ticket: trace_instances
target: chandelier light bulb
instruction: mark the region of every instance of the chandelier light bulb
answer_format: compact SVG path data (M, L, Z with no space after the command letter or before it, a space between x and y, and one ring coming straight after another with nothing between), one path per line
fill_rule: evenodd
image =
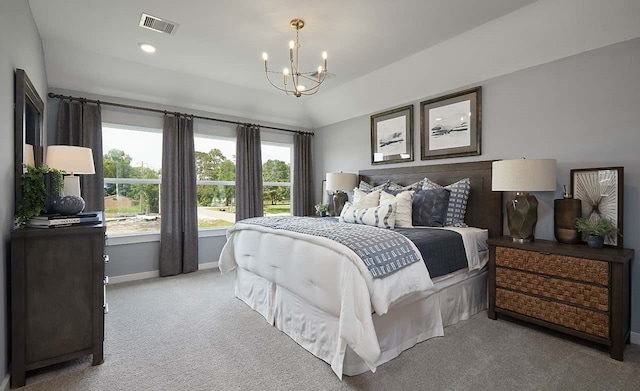
M302 92L306 90L306 87L303 85L297 85L296 90L300 92Z
M327 58L327 52L325 51L323 51L322 56L322 57L325 61Z
M289 47L290 49L294 49L295 43L293 40L289 42Z
M263 60L266 61L268 60L268 56L266 52L263 52L262 55Z
M289 69L288 68L284 68L283 71L283 73L286 77L289 73Z

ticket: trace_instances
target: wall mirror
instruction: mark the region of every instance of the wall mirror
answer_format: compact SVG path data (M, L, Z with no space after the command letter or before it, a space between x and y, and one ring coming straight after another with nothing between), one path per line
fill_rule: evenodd
M24 70L20 69L16 69L15 74L15 117L14 121L15 131L15 206L16 209L22 198L22 185L23 163L35 166L43 165L44 151L43 117L44 111L44 104Z

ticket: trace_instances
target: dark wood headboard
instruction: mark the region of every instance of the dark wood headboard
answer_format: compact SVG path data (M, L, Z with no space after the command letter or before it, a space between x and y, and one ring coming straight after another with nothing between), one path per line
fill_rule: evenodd
M434 182L444 186L465 178L471 178L471 189L465 217L465 222L470 226L489 229L489 237L502 236L503 229L502 198L502 192L495 192L491 191L492 183L492 161L475 162L435 165L415 166L396 168L388 168L365 170L359 171L360 179L374 185L381 184L389 180L405 186L427 177Z

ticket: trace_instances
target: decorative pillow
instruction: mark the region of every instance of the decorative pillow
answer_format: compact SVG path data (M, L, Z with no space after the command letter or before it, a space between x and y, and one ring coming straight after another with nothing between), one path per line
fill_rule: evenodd
M450 195L446 218L445 222L445 226L467 227L464 221L468 199L470 192L470 179L466 178L444 187L426 178L425 177L423 184L423 189L434 189L443 188L450 191Z
M422 188L424 179L423 179L407 186L403 186L395 183L390 181L388 185L384 190L392 194L396 194L402 191L419 190Z
M374 207L378 206L381 190L373 191L369 193L363 191L355 187L354 192L353 205L357 208L367 208Z
M388 186L390 182L388 181L380 185L374 187L374 186L364 181L360 181L358 188L360 190L368 193L371 192L384 189Z
M347 202L342 211L339 221L342 222L368 225L383 228L388 228L393 229L395 225L396 213L396 205L394 202L372 208L357 208L351 203Z
M382 191L380 194L380 206L395 202L396 204L396 208L395 227L412 228L412 200L414 192L412 191L404 191L394 195L386 191Z
M423 226L440 227L444 226L450 197L450 191L443 188L422 190L415 192L412 204L412 220L414 226Z

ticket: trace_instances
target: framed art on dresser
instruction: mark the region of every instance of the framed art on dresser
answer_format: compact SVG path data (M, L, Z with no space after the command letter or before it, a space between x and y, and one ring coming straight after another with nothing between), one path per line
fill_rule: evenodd
M371 116L371 160L372 164L381 164L405 162L413 161L413 105L409 105L377 114Z
M605 237L605 245L613 246L623 248L623 242L622 232L623 228L623 209L624 167L608 167L606 168L597 168L575 169L571 169L571 189L575 199L581 200L582 208L582 217L588 217L592 222L602 218L609 219L618 229L620 234L614 233Z
M481 155L481 86L421 102L420 107L421 123L420 127L421 137L421 159L424 160L477 155Z

